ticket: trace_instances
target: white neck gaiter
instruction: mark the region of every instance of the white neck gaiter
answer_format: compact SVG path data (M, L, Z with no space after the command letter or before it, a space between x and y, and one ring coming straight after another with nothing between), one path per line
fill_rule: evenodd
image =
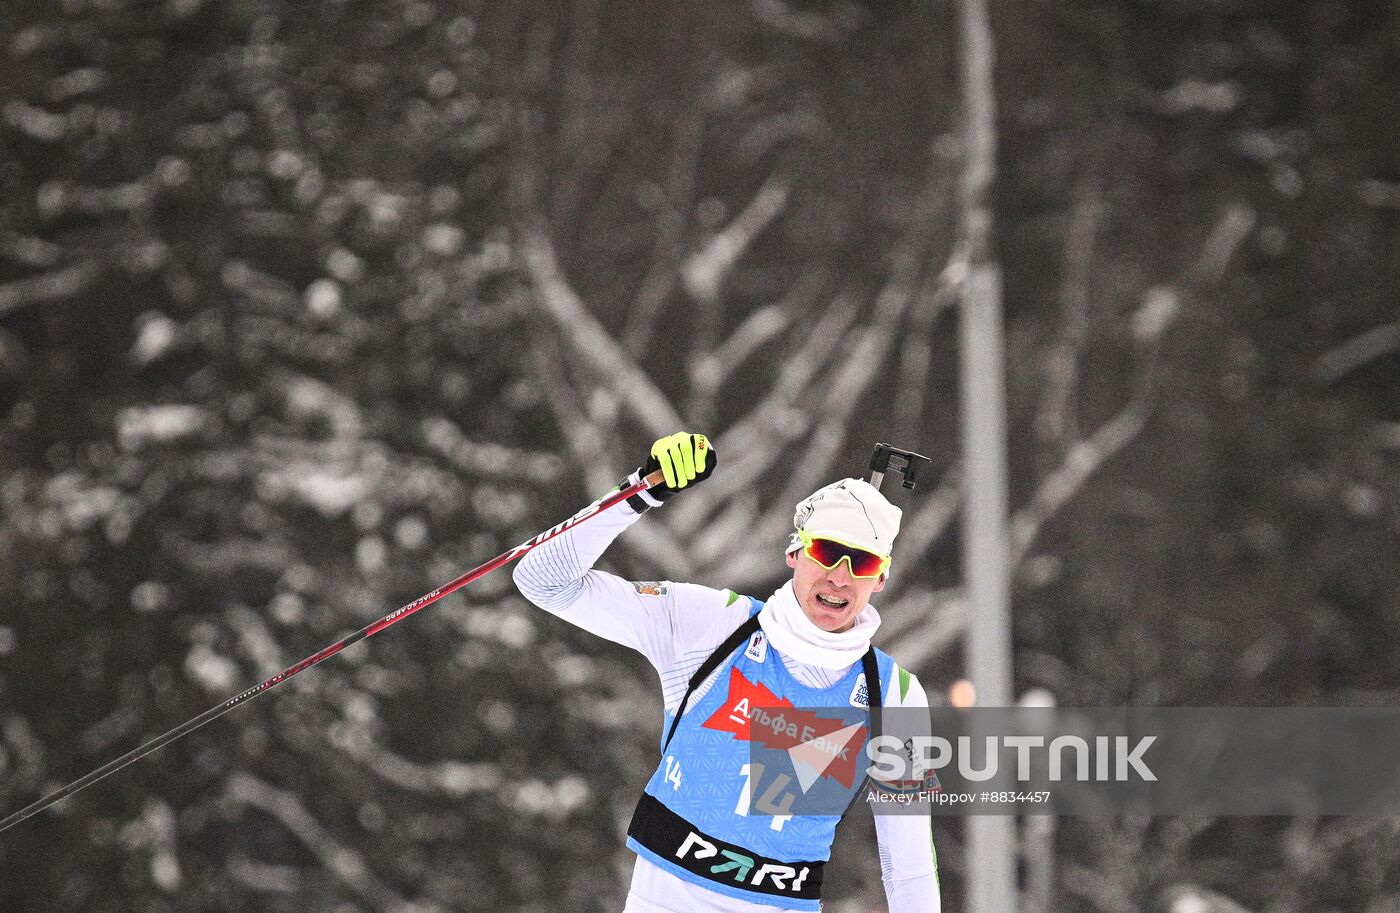
M801 662L833 670L842 670L859 661L869 648L870 640L880 623L879 613L869 604L856 615L852 628L839 633L828 632L819 628L808 619L797 600L790 579L767 600L759 615L760 624L774 647L783 654Z

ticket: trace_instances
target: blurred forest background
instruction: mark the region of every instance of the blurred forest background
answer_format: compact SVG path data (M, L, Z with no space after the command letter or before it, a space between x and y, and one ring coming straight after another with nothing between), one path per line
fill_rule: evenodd
M860 472L876 439L930 454L933 476L909 501L879 643L919 674L935 701L963 672L959 589L957 307L968 256L959 2L754 0L683 4L574 0L6 0L0 7L0 813L16 809L567 516L636 466L654 436L688 426L710 432L723 456L719 475L630 531L607 557L614 570L766 593L785 576L780 549L793 502L826 480ZM1001 266L1006 314L1016 693L1045 688L1062 704L1397 704L1400 692L1400 1L1012 0L992 5L996 146L988 256ZM529 608L501 571L0 837L0 909L8 911L618 911L630 862L618 838L655 755L660 693L645 662ZM1400 910L1400 826L1393 819L1064 819L1038 833L1056 847L1051 908L1071 912ZM827 892L838 913L884 909L869 818L844 826ZM947 910L961 910L966 873L959 822L935 823Z

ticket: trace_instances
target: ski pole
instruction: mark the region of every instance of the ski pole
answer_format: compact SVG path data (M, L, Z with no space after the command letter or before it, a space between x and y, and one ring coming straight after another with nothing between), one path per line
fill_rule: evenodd
M658 469L637 482L587 507L561 523L399 608L352 634L324 648L272 677L131 751L0 821L1 832L143 757L174 741L258 695L350 646L379 632L518 557L587 519L614 506L632 495L664 483L664 473Z

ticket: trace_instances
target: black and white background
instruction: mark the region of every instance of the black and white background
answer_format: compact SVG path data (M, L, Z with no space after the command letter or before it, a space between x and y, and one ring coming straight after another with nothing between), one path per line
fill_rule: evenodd
M854 0L658 3L570 0L6 0L0 7L0 814L18 808L571 514L640 463L652 438L686 427L709 433L723 457L716 477L648 517L610 551L608 567L637 579L689 580L764 595L780 581L793 502L822 483L861 471L876 440L932 456L931 477L910 497L878 642L920 677L936 704L971 671L964 662L958 320L971 275L998 277L1004 325L1013 691L1065 705L1386 705L1400 703L1400 5L1392 0ZM0 837L0 909L8 911L499 911L618 911L629 860L619 836L655 757L660 695L646 662L534 611L501 571ZM1063 817L1022 841L1027 910L1269 913L1400 910L1400 824L1392 817ZM884 909L869 817L844 825L827 887L831 911ZM935 824L946 910L965 910L964 821Z

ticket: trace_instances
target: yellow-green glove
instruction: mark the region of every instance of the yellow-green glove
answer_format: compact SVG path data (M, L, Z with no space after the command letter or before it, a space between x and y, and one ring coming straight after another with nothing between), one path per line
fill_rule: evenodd
M680 432L659 439L653 444L647 462L638 472L643 477L660 468L665 476L665 483L652 488L646 494L659 501L664 501L676 492L698 483L709 476L717 464L717 454L704 435L686 432Z

